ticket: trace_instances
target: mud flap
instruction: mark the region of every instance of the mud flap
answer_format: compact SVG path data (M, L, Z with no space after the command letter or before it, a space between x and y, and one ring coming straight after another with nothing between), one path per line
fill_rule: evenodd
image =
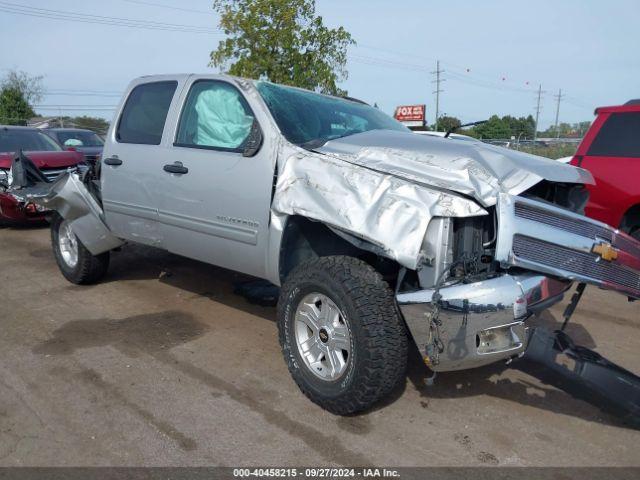
M532 374L574 396L618 417L635 428L640 428L640 377L613 363L592 350L574 344L572 340L565 332L557 330L553 332L544 328L536 328L531 335L527 349L523 358L524 362L518 362L518 368Z
M68 172L59 176L46 192L36 191L32 194L27 193L26 196L31 202L41 206L46 209L56 211L65 219L71 221L71 228L81 242L94 256L121 246L124 242L112 234L104 222L103 209L89 192L77 173Z

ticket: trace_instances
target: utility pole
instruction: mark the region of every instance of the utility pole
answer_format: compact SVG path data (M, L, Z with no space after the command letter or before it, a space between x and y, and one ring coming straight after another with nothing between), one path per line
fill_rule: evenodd
M556 138L559 138L560 133L559 130L559 119L560 103L563 96L562 91L560 88L558 93L555 97L557 100L556 112L555 121L555 128Z
M436 95L435 118L435 127L436 131L439 131L438 125L439 121L439 97L443 90L439 87L441 87L441 83L445 80L441 78L441 74L445 72L440 69L440 63L438 59L436 65L436 70L430 73L436 76L435 80L431 82L436 84L436 90L432 92Z
M537 136L539 117L541 106L542 93L543 93L541 84L540 83L537 95L536 117L535 118L534 139L534 143L537 139Z

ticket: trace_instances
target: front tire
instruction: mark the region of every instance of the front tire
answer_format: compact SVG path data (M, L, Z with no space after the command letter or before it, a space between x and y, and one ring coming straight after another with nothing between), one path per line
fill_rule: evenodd
M75 284L92 284L97 282L104 277L107 271L109 263L109 251L96 256L91 254L75 235L71 229L70 223L56 213L51 220L51 240L55 258L62 274L69 281Z
M350 414L367 409L390 394L406 377L408 340L404 324L397 309L393 292L378 272L362 261L352 257L334 256L310 260L296 267L284 282L278 304L278 324L280 344L291 375L300 389L310 400L332 413L342 415Z

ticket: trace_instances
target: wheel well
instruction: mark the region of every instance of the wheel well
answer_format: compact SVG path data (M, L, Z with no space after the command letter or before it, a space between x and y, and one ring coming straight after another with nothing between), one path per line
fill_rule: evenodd
M400 269L399 264L393 260L381 256L369 250L357 247L337 234L321 222L313 221L301 216L290 216L284 230L280 248L279 269L280 280L283 282L288 274L298 265L307 260L320 257L342 255L358 258L369 264L382 274L386 281L394 286ZM363 245L367 245L367 241L361 241ZM372 244L372 250L377 249Z
M637 204L628 209L623 216L621 223L619 228L624 231L629 233L637 227L640 227L640 204Z

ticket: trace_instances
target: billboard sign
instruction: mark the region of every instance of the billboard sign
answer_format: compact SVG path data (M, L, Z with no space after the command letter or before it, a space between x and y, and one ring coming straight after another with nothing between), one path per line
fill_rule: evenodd
M394 118L408 126L424 126L426 120L425 116L426 110L426 105L407 105L403 106L398 106L395 111Z

